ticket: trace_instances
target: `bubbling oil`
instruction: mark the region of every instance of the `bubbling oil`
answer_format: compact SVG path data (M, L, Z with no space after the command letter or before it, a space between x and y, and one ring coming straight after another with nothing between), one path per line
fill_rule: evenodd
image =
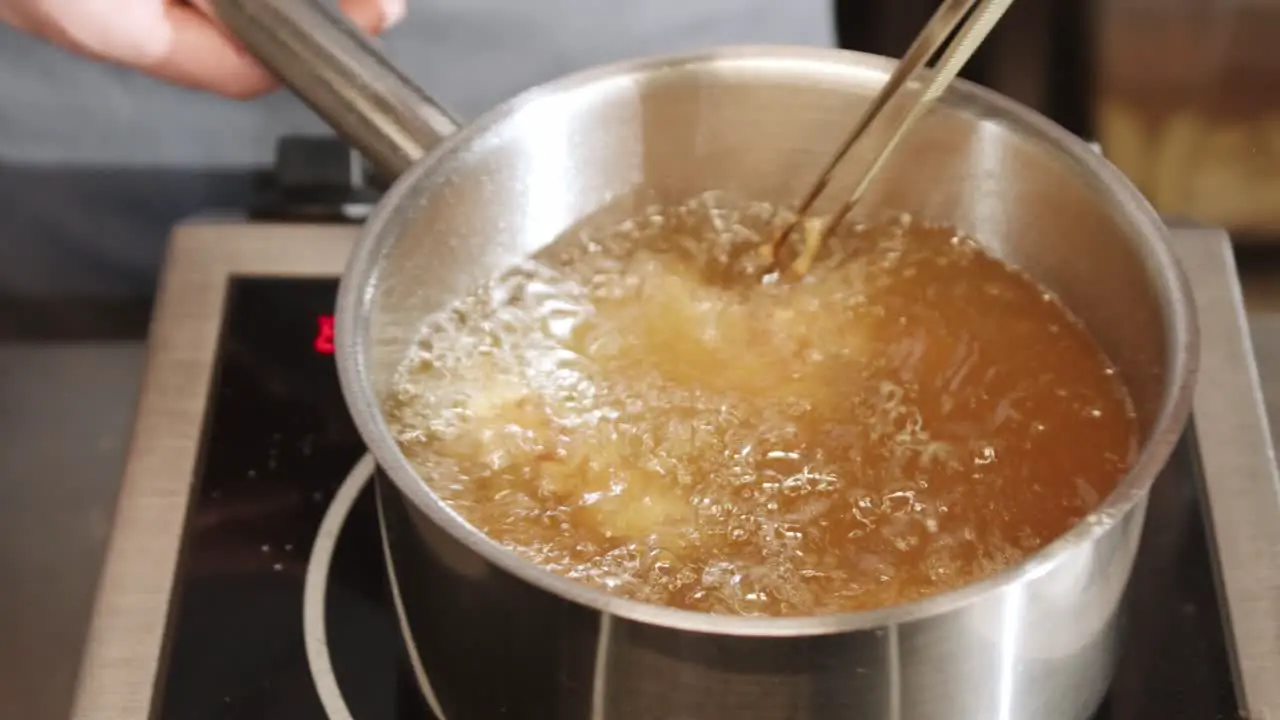
M816 266L799 282L762 282L756 247L781 220L771 207L705 196L678 207L661 208L605 233L560 239L545 252L428 320L402 372L387 414L401 448L434 492L471 524L514 552L559 574L635 600L713 613L788 616L853 611L898 604L966 584L1016 562L1070 528L1110 493L1135 459L1139 437L1131 402L1113 367L1084 329L1052 295L954 231L909 220L840 228Z

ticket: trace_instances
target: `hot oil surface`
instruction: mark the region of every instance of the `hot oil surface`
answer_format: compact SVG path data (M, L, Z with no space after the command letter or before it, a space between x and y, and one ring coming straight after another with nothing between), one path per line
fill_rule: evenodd
M799 616L897 604L967 583L1025 557L1069 528L1111 491L1136 457L1138 431L1125 389L1092 339L1051 295L952 231L904 221L841 231L827 254L800 283L760 284L754 250L770 221L771 209L761 206L718 207L705 198L637 220L602 236L569 239L429 321L387 412L402 448L432 489L472 524L513 551L560 574L636 599L707 612Z

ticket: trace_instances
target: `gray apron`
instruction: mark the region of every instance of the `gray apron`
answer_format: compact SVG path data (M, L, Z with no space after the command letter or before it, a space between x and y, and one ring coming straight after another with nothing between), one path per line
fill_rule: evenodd
M103 297L144 296L151 293L170 227L183 218L211 208L243 208L249 197L249 169L270 164L276 139L290 133L328 134L326 126L285 91L246 104L163 85L131 71L80 59L0 25L0 296L54 296ZM384 43L395 62L457 116L469 119L527 87L591 65L636 56L742 43L834 45L832 6L823 0L538 0L410 0L406 21L385 36Z

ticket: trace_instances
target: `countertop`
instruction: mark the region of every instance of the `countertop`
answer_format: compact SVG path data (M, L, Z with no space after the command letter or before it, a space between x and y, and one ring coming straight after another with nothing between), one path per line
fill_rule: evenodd
M4 717L31 720L57 720L67 716L120 478L145 359L144 343L120 341L85 343L0 343L0 706Z

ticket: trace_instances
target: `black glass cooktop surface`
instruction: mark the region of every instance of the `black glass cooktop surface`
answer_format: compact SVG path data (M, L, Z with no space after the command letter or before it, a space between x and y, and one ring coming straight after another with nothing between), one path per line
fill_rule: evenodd
M239 719L244 720L390 720L432 718L408 662L389 595L371 486L339 491L364 450L342 403L332 359L331 315L336 279L233 278L229 291L193 500L187 519L182 556L169 620L166 658L158 679L155 717L165 720ZM1238 716L1211 561L1200 511L1192 451L1185 446L1152 495L1142 551L1130 590L1133 606L1117 677L1097 720L1224 720ZM321 620L303 620L309 558L318 543L329 575L322 586ZM335 541L320 530L336 494L345 509ZM316 647L326 645L330 671L316 669ZM508 714L505 718L544 720L534 707L526 715ZM323 642L317 641L317 622L323 622Z

